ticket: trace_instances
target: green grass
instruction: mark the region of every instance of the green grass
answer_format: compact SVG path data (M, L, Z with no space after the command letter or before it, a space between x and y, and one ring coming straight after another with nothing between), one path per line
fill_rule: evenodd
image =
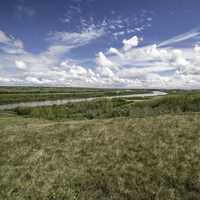
M50 200L54 199L61 200L65 199L70 200L140 200L158 199L163 200L196 200L200 199L200 125L200 115L193 113L182 115L166 115L154 117L138 118L133 119L129 118L119 118L106 120L74 121L56 122L52 121L3 115L0 118L0 199L5 200L41 200Z
M20 102L41 101L49 100L68 99L80 98L95 97L113 96L120 95L127 95L143 93L149 93L152 91L150 90L138 90L130 89L132 90L120 89L103 89L81 88L50 88L24 87L0 87L0 105L3 104L15 103Z
M127 101L123 99L115 99L111 100L105 99L101 99L103 100L98 100L75 103L69 103L65 105L61 106L50 106L46 107L26 108L16 108L14 111L19 115L28 116L38 118L42 118L54 120L71 119L87 119L116 117L117 116L122 112L124 112L119 109L124 107L122 106L127 105L132 103L132 101ZM118 110L120 110L120 113L118 113Z
M53 120L78 119L99 119L119 117L137 117L156 116L164 114L181 114L187 112L200 112L200 93L191 94L186 93L184 94L177 94L169 95L161 97L155 97L150 99L138 100L140 101L125 99L110 99L96 100L91 102L87 102L71 103L65 105L59 106L54 106L31 108L18 108L14 110L16 114L31 117L48 119Z
M169 95L162 97L147 98L135 100L136 99L103 99L90 102L70 103L65 105L33 108L18 108L14 110L0 112L0 200L102 200L200 200L200 93L196 91L185 92L181 91L171 91Z

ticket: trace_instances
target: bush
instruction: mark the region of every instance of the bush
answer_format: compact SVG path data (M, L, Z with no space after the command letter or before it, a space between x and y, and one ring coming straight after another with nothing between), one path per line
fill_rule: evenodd
M130 116L133 117L138 117L153 116L170 113L198 112L200 111L200 94L191 95L183 94L179 95L170 95L137 102L131 101L124 99L112 99L114 100L105 99L97 100L89 102L84 102L70 103L65 105L59 106L54 106L31 108L20 108L14 109L18 115L28 115L33 117L51 119L51 120L68 119L90 119L101 118L124 117Z

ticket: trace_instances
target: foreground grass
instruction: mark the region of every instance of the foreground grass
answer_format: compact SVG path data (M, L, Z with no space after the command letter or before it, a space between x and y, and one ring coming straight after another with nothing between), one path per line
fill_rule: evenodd
M8 115L2 115L0 118L0 199L7 200L42 200L40 199L49 200L55 199L60 200L113 200L147 200L151 199L170 200L196 200L200 198L200 114L196 113L186 113L183 115L165 115L154 117L137 118L133 119L129 118L122 118L94 120L88 121L71 121L59 122Z

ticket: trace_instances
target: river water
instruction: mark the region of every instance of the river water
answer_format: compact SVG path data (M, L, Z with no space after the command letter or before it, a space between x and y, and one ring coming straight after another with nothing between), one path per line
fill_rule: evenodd
M30 102L16 103L10 104L0 105L0 110L9 110L14 109L20 107L40 107L56 105L64 105L64 104L77 102L90 101L98 99L106 98L108 99L121 98L138 97L145 97L162 96L167 95L167 93L158 91L154 91L151 93L140 94L122 95L118 96L102 97L94 97L88 98L70 99L56 100L36 101Z

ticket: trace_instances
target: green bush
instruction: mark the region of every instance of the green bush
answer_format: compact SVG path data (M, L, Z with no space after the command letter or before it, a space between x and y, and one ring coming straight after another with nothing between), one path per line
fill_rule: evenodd
M133 117L138 117L153 116L170 113L174 113L195 112L200 112L200 94L191 95L185 94L179 95L170 95L151 99L142 101L131 101L124 99L112 99L114 100L104 99L91 101L72 103L60 106L54 106L31 108L18 108L15 110L18 115L27 115L38 118L44 118L53 120L66 119L90 119L101 118L124 117L128 116Z

